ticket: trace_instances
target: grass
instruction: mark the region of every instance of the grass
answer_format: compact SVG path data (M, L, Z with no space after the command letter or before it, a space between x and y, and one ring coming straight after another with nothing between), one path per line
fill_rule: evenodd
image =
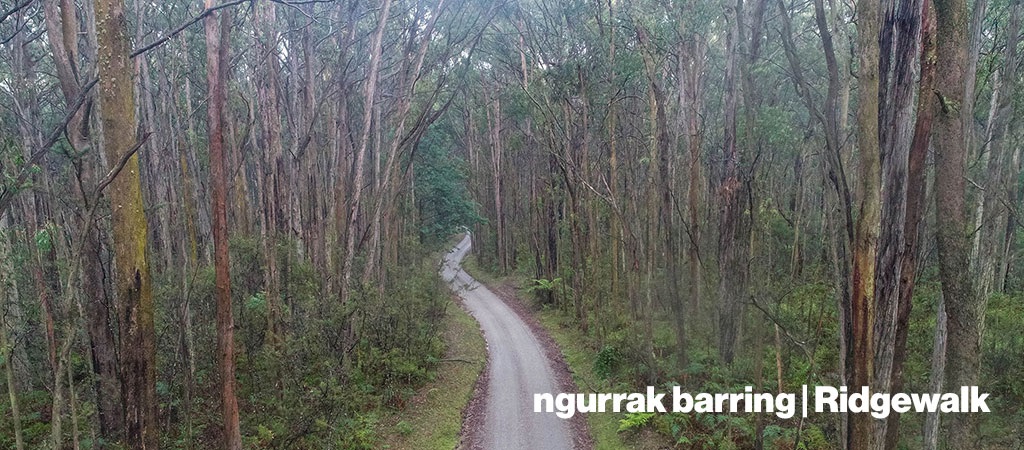
M476 321L454 302L447 307L445 339L447 349L445 360L441 361L435 378L420 389L404 410L396 412L381 422L377 429L384 443L383 448L396 449L453 449L458 445L463 411L471 398L477 378L484 366L487 357L486 346Z

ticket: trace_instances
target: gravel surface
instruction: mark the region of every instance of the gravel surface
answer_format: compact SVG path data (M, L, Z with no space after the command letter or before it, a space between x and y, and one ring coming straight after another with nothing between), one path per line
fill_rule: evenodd
M556 346L519 301L506 293L500 297L467 274L460 266L472 243L468 235L446 256L441 275L462 299L464 306L479 322L488 346L488 363L477 384L475 395L465 413L461 448L494 450L511 449L590 449L592 446L584 419L578 415L569 420L560 419L552 413L533 413L533 393L577 392L569 372Z

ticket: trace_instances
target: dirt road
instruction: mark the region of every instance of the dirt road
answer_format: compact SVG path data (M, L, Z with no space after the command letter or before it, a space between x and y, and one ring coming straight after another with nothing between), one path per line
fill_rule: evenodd
M555 393L562 392L551 362L546 355L542 345L526 323L494 293L463 271L460 264L472 244L468 234L445 258L441 275L462 298L466 307L481 325L488 345L489 358L487 380L480 417L471 417L472 424L463 428L469 433L464 440L468 447L492 450L509 449L572 449L574 440L570 422L557 418L553 413L533 413L533 393Z

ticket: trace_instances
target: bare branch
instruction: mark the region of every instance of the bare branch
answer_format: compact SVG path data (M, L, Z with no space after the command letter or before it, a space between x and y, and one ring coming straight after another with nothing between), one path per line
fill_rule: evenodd
M58 142L73 117L77 112L87 101L91 88L96 84L98 80L94 80L83 87L73 105L71 105L62 121L50 134L46 142L31 155L22 168L20 173L15 179L11 186L5 187L0 191L0 215L4 214L10 205L14 197L19 191L19 187L27 180L31 173L31 168L35 165L42 159L52 146Z
M2 23L8 18L20 10L30 5L34 0L26 0L19 4L18 4L4 12L0 17L0 23Z
M134 58L165 43L165 42L179 34L190 26L200 21L214 12L218 10L238 5L244 3L252 2L256 0L235 0L210 8L206 9L198 15L179 26L166 35L147 45L132 52L130 57Z
M148 132L143 135L134 146L124 153L103 179L98 183L93 192L93 204L95 204L100 194L109 184L113 182L116 177L127 163L130 158L135 155L140 148L147 142L152 133Z

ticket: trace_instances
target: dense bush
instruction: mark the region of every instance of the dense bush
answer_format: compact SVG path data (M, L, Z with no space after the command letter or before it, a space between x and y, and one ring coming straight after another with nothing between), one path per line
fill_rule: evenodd
M263 286L262 248L256 238L236 237L231 242L232 278L236 331L238 393L246 448L376 448L375 424L384 409L402 407L418 385L430 379L444 348L438 327L449 303L447 288L436 274L436 255L423 248L410 248L406 255L417 263L386 270L389 282L380 288L367 286L357 288L350 307L343 309L325 289L314 268L294 253L294 243L281 242L278 248L283 277L280 345L272 345L267 334L268 301ZM173 360L161 360L159 380L170 380L158 387L163 409L178 428L166 431L164 446L183 449L190 443L202 448L215 448L219 427L217 396L216 369L215 348L212 266L197 270L190 293L180 290L175 280L161 280L158 291L160 355L175 355ZM191 421L184 420L187 359L181 350L178 319L185 296L191 299L196 363ZM340 324L354 313L358 339L347 349L340 345Z

